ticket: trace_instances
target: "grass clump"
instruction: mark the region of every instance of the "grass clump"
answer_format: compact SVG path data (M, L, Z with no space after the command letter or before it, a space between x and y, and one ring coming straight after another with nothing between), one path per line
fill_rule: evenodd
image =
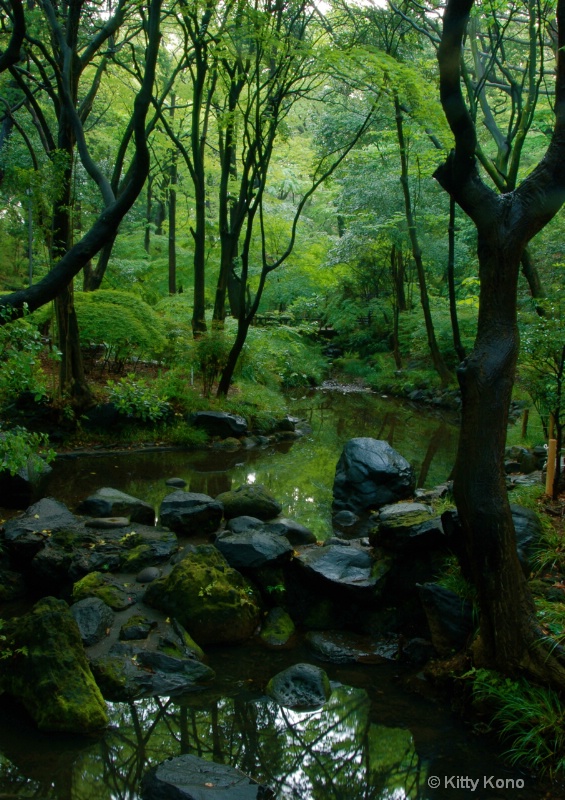
M499 731L501 737L508 745L505 755L511 763L530 769L540 775L548 775L552 777L562 777L565 773L565 709L558 694L551 689L528 683L525 679L512 680L504 677L493 671L481 669L473 674L473 699L478 702L491 704L495 709L492 723Z

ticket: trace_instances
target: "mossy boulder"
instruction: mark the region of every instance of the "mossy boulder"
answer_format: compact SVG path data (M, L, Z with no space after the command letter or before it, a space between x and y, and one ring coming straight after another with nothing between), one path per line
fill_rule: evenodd
M243 485L237 489L223 493L217 496L216 500L223 504L224 510L224 516L227 520L241 516L251 516L264 521L273 519L281 513L282 507L275 499L262 485Z
M295 627L291 618L285 610L280 607L274 607L268 614L264 622L260 635L262 642L268 646L275 648L282 647L288 644L295 631Z
M41 730L80 733L89 733L107 726L108 718L105 704L88 665L77 625L65 602L48 596L37 603L31 612L7 623L4 630L7 637L6 645L14 654L10 658L0 659L0 683L6 692L21 702Z
M196 548L174 567L170 574L150 584L145 593L144 600L147 604L175 617L189 632L199 644L223 643L244 641L253 634L259 622L261 609L257 590L238 572L230 567L225 559L214 546L203 545Z
M118 583L117 581L102 573L98 572L92 572L77 582L73 587L72 596L74 602L82 600L88 597L97 597L115 611L120 611L125 609L132 605L136 602L136 596L131 592L132 587Z

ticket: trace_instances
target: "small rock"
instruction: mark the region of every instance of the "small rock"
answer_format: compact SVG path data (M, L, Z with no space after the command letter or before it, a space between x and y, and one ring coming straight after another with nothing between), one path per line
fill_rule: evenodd
M77 624L84 646L88 647L97 643L105 637L108 629L112 626L114 618L114 614L111 608L105 603L97 597L88 597L79 601L72 605L70 610Z
M188 483L182 478L173 477L166 480L165 483L168 486L178 488L184 488Z
M143 584L148 584L160 577L161 573L160 569L156 567L147 567L139 572L136 576L136 582Z

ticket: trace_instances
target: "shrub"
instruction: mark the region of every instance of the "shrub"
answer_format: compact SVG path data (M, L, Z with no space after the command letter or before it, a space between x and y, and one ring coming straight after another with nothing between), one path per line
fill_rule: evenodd
M32 464L42 459L50 463L55 457L55 452L49 448L49 441L47 435L43 433L30 432L24 427L15 427L8 430L0 430L0 471L6 471L13 475L17 474L20 470L28 467L31 459Z
M43 348L41 337L37 329L24 319L7 323L0 328L0 403L5 404L18 396L23 392L30 392L37 402L47 394L44 374L39 363L39 354Z
M147 385L143 379L136 380L134 374L129 374L125 377L116 382L108 380L108 385L110 389L109 398L123 415L135 420L156 423L164 420L171 414L171 407L169 403L161 398L151 389Z
M159 357L165 347L165 329L162 321L152 308L137 296L127 292L112 290L100 290L96 292L79 293L75 297L82 345L95 346L104 346L103 364L118 373L122 372L126 363L139 359L154 359Z

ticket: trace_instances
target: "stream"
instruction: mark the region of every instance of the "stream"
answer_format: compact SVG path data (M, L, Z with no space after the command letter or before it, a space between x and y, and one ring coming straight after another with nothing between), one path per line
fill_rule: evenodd
M466 798L530 800L564 796L558 787L540 786L532 777L506 764L494 734L480 734L460 719L414 670L395 663L323 665L333 683L332 697L322 709L304 712L286 710L264 695L265 684L277 672L294 663L314 660L303 643L273 652L252 641L243 647L207 647L208 662L218 676L208 689L173 698L153 698L127 703L109 704L111 725L99 738L40 734L21 712L4 701L0 707L0 798L33 798L47 800L138 800L140 779L149 766L171 756L190 753L238 767L273 787L279 800L437 800ZM245 483L264 484L283 505L283 514L311 528L321 540L331 535L331 495L335 466L345 441L357 435L385 439L413 464L419 485L430 487L447 479L453 464L457 442L456 422L438 411L433 413L369 394L316 393L313 397L295 398L292 413L309 420L313 433L295 442L245 450L171 451L58 458L44 493L65 502L70 508L101 486L113 486L158 506L169 490L163 481L174 476L187 480L187 490L214 495Z

